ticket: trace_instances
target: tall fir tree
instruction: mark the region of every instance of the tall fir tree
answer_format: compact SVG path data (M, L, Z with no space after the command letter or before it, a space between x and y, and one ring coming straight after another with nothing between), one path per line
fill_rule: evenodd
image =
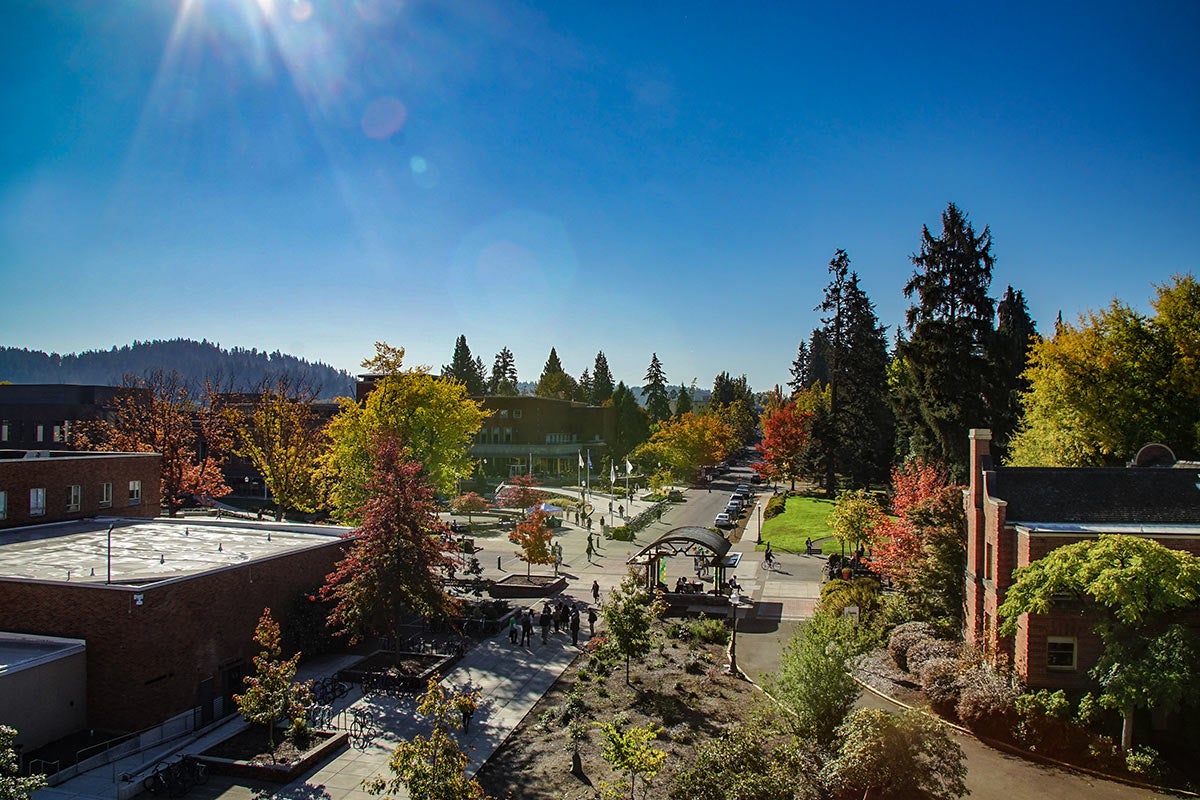
M575 398L578 387L575 379L568 374L563 367L554 347L552 348L535 389L535 395L539 397L562 399L570 400Z
M692 396L692 389L681 384L676 395L675 408L674 416L678 418L692 411L694 407Z
M647 372L644 378L645 382L642 390L646 409L652 424L671 418L670 398L668 393L665 373L656 353L653 353Z
M486 394L486 384L481 373L482 363L473 358L465 336L461 334L456 341L451 363L442 367L441 376L456 379L466 386L467 394L473 396Z
M474 372L474 378L477 382L479 389L479 394L485 394L488 392L487 377L487 372L482 358L476 355L473 362Z
M810 385L807 383L810 366L810 358L808 345L804 340L799 343L796 357L793 361L789 370L791 378L787 383L792 397Z
M589 370L586 367L577 382L577 393L575 399L580 402L586 403L590 403L592 389L593 379Z
M620 381L615 388L611 399L616 411L616 432L610 449L614 459L620 461L637 446L649 438L650 422L647 413L637 402L633 393Z
M968 458L968 428L990 425L990 410L985 398L991 382L987 351L993 332L994 300L988 295L994 262L990 228L977 235L966 215L952 202L942 216L943 230L937 238L924 226L920 250L910 257L916 269L904 289L905 297L917 299L906 313L907 340L901 343L899 354L905 363L904 377L911 382L905 393L917 402L897 405L896 412L916 415L899 423L899 429L917 433L899 448L908 454L937 459L948 465L957 480L965 478Z
M600 350L596 356L592 371L592 382L590 404L596 406L602 405L612 398L615 386L613 376L604 353Z
M517 385L518 379L513 353L505 346L495 357L488 385L488 393L494 395L513 396L518 393Z
M1007 445L1019 422L1021 414L1020 396L1029 390L1029 381L1024 375L1033 345L1039 338L1022 292L1009 285L997 307L997 326L988 352L992 373L992 384L988 393L992 411L991 425L995 455L1002 461L1007 461Z

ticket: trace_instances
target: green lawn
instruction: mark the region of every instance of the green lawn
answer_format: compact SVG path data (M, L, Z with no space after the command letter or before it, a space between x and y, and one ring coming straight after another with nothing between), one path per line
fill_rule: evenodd
M815 540L831 535L825 520L835 504L832 500L803 496L788 497L786 512L763 522L763 540L770 543L776 551L804 552L806 537ZM841 553L841 545L837 540L832 538L820 543L823 553Z

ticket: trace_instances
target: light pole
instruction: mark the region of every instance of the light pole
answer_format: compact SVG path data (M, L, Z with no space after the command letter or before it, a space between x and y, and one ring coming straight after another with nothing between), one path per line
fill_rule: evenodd
M753 607L753 601L749 601L743 606L742 599L740 591L732 591L730 597L730 606L733 612L733 625L729 655L730 659L729 674L736 676L741 674L737 665L736 646L737 627L739 618L739 612L743 607L748 608Z
M761 501L756 502L756 511L758 515L758 528L757 543L761 545L762 539L762 529L761 506Z

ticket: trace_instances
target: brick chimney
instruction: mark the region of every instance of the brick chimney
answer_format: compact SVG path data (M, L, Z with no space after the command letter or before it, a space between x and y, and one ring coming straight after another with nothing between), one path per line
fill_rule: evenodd
M970 470L969 493L973 509L983 509L984 505L983 499L985 488L983 473L992 469L992 461L990 453L990 442L993 435L989 429L971 429L969 433L970 445Z

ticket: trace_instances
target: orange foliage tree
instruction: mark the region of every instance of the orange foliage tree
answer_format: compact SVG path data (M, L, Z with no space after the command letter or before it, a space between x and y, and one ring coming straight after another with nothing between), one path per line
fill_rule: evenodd
M794 491L796 479L802 476L803 455L811 434L812 413L801 409L799 404L791 402L776 407L762 422L763 438L758 448L763 460L754 465L755 470L768 479L789 480Z
M512 476L506 483L497 498L497 505L504 508L518 509L522 514L528 509L541 503L546 496L544 492L536 488L540 483L535 476L528 474Z
M527 562L527 577L533 564L553 564L554 556L551 549L552 531L547 523L550 515L540 509L536 508L528 518L518 524L514 532L509 535L509 540L521 547L521 551L516 554Z

